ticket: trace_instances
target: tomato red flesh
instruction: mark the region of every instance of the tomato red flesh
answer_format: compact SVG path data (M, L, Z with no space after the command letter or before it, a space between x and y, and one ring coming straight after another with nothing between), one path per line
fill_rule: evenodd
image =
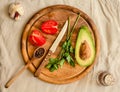
M47 20L49 21L45 21L41 26L41 30L46 33L49 34L55 34L58 30L58 23L56 21L52 20Z
M46 41L44 36L40 33L41 32L37 30L33 30L29 37L29 40L32 45L39 46L43 46L41 45L45 44Z

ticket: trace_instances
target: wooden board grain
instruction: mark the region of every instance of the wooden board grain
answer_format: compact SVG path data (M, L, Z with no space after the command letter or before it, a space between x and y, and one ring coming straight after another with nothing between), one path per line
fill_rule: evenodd
M93 67L96 61L99 54L100 46L99 36L98 31L95 25L89 16L80 10L71 6L63 5L53 5L55 6L50 6L45 8L41 10L33 16L30 20L26 25L24 30L23 31L21 42L21 47L23 58L26 64L30 58L31 60L34 51L37 47L34 46L29 43L28 38L30 33L35 29L39 30L45 37L47 41L45 45L41 46L41 47L45 48L45 52L46 54L48 50L56 38L65 22L68 18L70 15L71 20L70 22L71 26L72 26L76 18L78 13L82 14L81 15L81 18L80 18L78 23L72 36L72 43L73 47L75 47L76 39L77 39L77 35L79 31L79 28L83 25L87 25L90 30L92 34L93 38L95 42L96 50L96 57L93 64L88 67L82 67L77 64L77 61L75 67L70 66L68 63L65 63L63 67L53 72L50 72L48 69L44 68L43 67L42 72L39 77L40 79L51 83L60 84L69 83L80 79L86 75ZM43 21L50 20L50 19L53 20L57 21L59 25L58 26L58 33L54 35L50 35L46 34L41 31L40 27ZM34 74L36 70L39 66L40 62L42 62L43 56L42 58L38 58L34 63L34 65L32 65L29 67L30 71ZM66 35L66 33L62 40L57 49L52 55L51 57L57 57L61 49L61 44L65 41Z

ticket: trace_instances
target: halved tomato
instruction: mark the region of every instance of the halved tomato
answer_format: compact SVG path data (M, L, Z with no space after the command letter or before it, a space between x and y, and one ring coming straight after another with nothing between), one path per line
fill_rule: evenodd
M41 32L37 30L33 30L29 37L29 41L32 45L37 46L43 46L41 45L45 44L46 40L44 36L40 33Z
M55 34L58 30L58 23L54 20L50 20L43 22L43 24L41 26L41 30L46 33L49 34Z

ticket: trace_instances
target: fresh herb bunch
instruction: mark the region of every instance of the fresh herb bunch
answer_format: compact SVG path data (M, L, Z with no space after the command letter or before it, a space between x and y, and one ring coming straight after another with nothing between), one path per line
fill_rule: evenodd
M74 23L72 28L70 31L70 16L68 19L68 29L66 41L62 44L62 49L59 56L56 58L50 58L49 61L49 63L44 67L48 68L52 73L55 69L56 71L60 65L61 68L66 60L70 65L74 67L75 65L74 58L73 60L72 55L74 55L74 48L72 47L71 40L72 32L73 34L76 25L80 17L80 14L78 14L78 15L75 22Z

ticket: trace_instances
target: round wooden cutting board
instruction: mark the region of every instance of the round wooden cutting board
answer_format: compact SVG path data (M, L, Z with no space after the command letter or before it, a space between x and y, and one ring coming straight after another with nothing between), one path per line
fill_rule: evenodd
M100 48L100 44L98 32L95 25L88 15L85 14L85 13L78 9L70 6L64 5L56 5L54 6L50 6L43 9L36 13L30 20L26 25L23 31L21 42L21 47L23 58L26 64L30 58L31 60L34 50L38 47L36 47L29 43L28 38L31 32L35 29L36 29L42 32L42 33L45 37L46 38L46 42L45 45L41 46L42 47L46 50L45 53L46 54L52 44L61 30L65 22L68 18L70 15L70 25L72 26L79 12L81 15L81 16L77 24L74 32L72 36L72 43L73 47L75 47L76 39L77 39L77 35L79 31L79 28L83 25L87 25L90 30L92 34L93 38L95 42L96 52L96 57L93 64L88 67L81 67L80 64L79 66L75 60L75 67L70 66L68 63L65 63L62 68L58 68L60 69L53 71L55 72L50 72L48 69L44 68L41 69L41 73L39 76L40 79L51 83L60 84L69 83L80 79L86 75L93 67L97 59L99 52ZM50 35L43 33L40 28L41 24L47 20L54 20L58 22L58 33L57 33L54 35ZM34 74L39 66L40 62L42 62L43 57L35 60L34 64L31 64L29 67L30 71ZM61 44L65 41L66 35L67 34L65 34L62 40L57 48L57 50L53 53L51 57L56 57L60 52L61 48Z

